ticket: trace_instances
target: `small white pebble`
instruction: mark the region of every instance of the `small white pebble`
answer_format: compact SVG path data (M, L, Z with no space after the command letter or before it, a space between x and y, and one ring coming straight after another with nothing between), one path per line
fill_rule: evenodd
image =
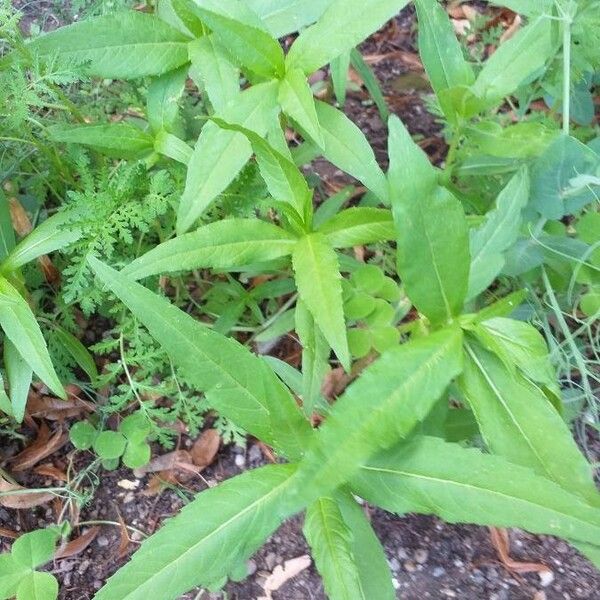
M538 575L540 579L540 583L542 587L546 587L550 585L554 580L554 573L550 570L543 570L538 573Z

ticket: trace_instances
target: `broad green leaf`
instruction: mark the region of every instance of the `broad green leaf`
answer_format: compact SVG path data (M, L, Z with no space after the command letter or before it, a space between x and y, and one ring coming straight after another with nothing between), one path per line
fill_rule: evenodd
M179 234L189 230L209 205L233 180L251 156L251 144L243 134L219 128L215 123L208 122L203 128L189 163L186 185L179 208L177 228ZM270 82L254 86L242 93L235 103L229 104L216 116L229 123L235 123L253 131L259 135L264 135L277 114L277 82Z
M303 407L305 413L308 417L312 416L313 412L318 400L322 397L321 391L325 376L330 371L329 360L330 348L315 320L303 301L299 299L296 306L295 315L295 329L302 347L302 381L301 392Z
M265 362L235 341L218 334L154 293L95 259L89 259L89 263L100 280L119 297L168 353L175 366L180 369L189 383L205 393L210 404L222 414L253 435L282 451L292 459L302 456L312 431L293 398Z
M407 0L380 0L376 2L356 2L350 3L345 0L334 0L317 22L302 32L292 46L286 58L286 66L288 70L294 68L303 70L306 74L310 74L339 56L344 52L353 48L377 30L400 11L407 4Z
M146 76L162 75L188 62L187 46L189 38L176 29L152 15L131 10L84 20L56 30L36 38L28 44L28 49L43 59L52 59L57 56L62 65L85 65L85 71L91 75L106 78L133 79Z
M19 584L31 571L29 568L17 562L11 554L5 553L0 555L0 600L9 600L15 597Z
M195 4L194 0L169 0L166 2L162 0L158 4L158 15L162 18L161 10L165 4L170 4L175 15L175 19L192 35L197 38L205 35L206 29L199 18L195 10Z
M362 508L349 493L337 493L336 498L344 520L352 533L351 548L355 561L363 593L366 599L376 598L378 600L395 600L396 596L392 583L392 576L384 550Z
M419 198L397 196L393 193L393 213L398 233L397 250L398 272L403 282L408 296L414 304L432 323L437 324L450 321L461 312L467 291L470 261L467 223L460 202L446 188L438 187L434 191Z
M179 108L178 103L184 89L188 71L187 65L157 78L149 85L147 96L147 106L148 120L152 129L155 133L162 130L171 131L172 127L176 120Z
M291 33L299 31L306 26L315 22L334 0L246 0L247 3L262 20L264 24L275 38L280 38Z
M472 69L465 59L454 29L445 9L439 4L438 0L415 0L418 19L418 43L420 56L434 91L439 98L441 92L459 86L470 86L474 80L474 75Z
M327 418L312 441L295 477L294 494L290 494L290 501L320 497L346 482L365 461L382 449L387 448L409 435L413 428L424 419L454 377L460 373L462 366L461 348L462 332L454 327L406 343L384 352L379 359L366 369L361 375L334 404Z
M382 90L375 74L372 69L364 59L361 53L354 47L350 53L351 64L362 80L364 85L371 96L377 107L381 118L384 123L388 122L389 112Z
M8 201L3 191L0 189L0 264L13 249L16 242Z
M145 542L128 563L109 579L105 586L95 596L96 600L144 600L158 597L162 600L173 600L197 585L206 587L218 583L254 553L289 514L282 512L280 507L295 467L288 465L273 465L247 472L203 492Z
M26 301L12 285L5 279L0 276L0 325L6 336L40 379L58 396L65 399L66 395L52 364L45 341L35 317Z
M367 207L353 207L340 212L320 225L317 230L324 235L331 246L335 248L343 248L357 246L395 239L396 235L392 214L388 209L382 209Z
M164 242L132 262L123 269L122 274L135 280L158 274L204 268L225 269L231 270L237 267L244 267L253 263L271 260L291 254L297 241L295 237L273 224L256 219L245 219L235 218L214 222L201 227L194 231Z
M543 68L548 60L552 57L557 48L555 22L547 16L543 15L534 19L512 37L500 45L484 65L472 87L473 92L491 106L494 105L506 96L514 93L521 84L532 75Z
M111 157L133 159L143 158L152 152L154 144L153 137L132 123L123 122L119 123L109 123L103 124L67 126L57 125L48 129L51 140L58 142L79 144L88 146L101 153Z
M293 162L274 148L260 136L254 132L238 125L233 125L216 118L212 120L220 127L227 130L240 132L249 140L256 156L260 171L264 179L270 194L275 200L284 202L291 205L303 220L309 215L312 207L312 193L303 175Z
M57 579L50 573L33 571L22 580L18 587L17 592L16 600L54 600L58 597L59 587Z
M562 489L554 483L521 466L509 462L503 457L485 454L476 449L469 449L432 437L417 437L405 444L401 444L369 461L352 483L353 490L367 500L387 510L401 513L414 512L436 515L451 523L470 523L500 527L518 527L534 533L554 535L595 543L600 539L600 511L586 504L576 496Z
M61 327L56 327L54 334L65 350L73 359L77 364L88 376L93 384L98 377L98 373L96 365L92 356L85 346L81 342L77 337Z
M31 385L33 372L31 368L18 351L14 345L9 339L4 339L4 363L6 375L9 387L9 393L13 417L19 424L23 421L29 390Z
M337 167L359 180L383 202L387 201L388 195L386 179L376 160L373 150L362 131L342 112L323 102L316 101L316 110L324 141L322 151L325 158Z
M522 169L514 175L506 186L497 197L495 208L489 211L483 224L470 232L470 243L471 263L469 277L469 286L467 294L467 300L472 299L487 288L501 271L505 261L502 253L517 241L522 220L521 213L529 198L529 178L526 170Z
M333 600L368 600L362 589L357 567L352 550L352 532L344 520L338 504L334 498L322 497L317 500L308 507L306 512L303 532L310 546L312 555L318 570L322 577L327 596Z
M311 313L317 325L332 348L346 371L350 369L350 361L343 310L341 279L337 257L332 247L327 242L324 236L319 233L312 233L300 238L293 251L292 260L299 295Z
M193 150L188 144L176 136L163 130L156 135L154 142L154 150L160 154L162 154L187 166L192 158Z
M50 561L54 555L56 543L59 536L58 528L49 528L36 530L25 534L19 537L13 544L11 549L11 553L13 557L18 563L31 569L34 569Z
M590 466L578 449L565 422L540 390L522 378L510 374L499 359L471 341L466 346L465 366L459 384L477 419L483 439L492 452L505 457L512 462L526 466L554 481L570 492L578 495L591 502L598 502L598 495L591 474Z
M75 224L76 215L71 211L62 211L49 218L39 225L14 248L0 265L0 272L9 273L29 262L41 256L62 248L78 240L82 234L82 229Z
M287 71L284 77L280 82L278 98L280 104L283 112L297 123L300 127L321 149L324 145L324 140L320 128L315 106L315 100L305 75L303 71L299 69L292 69Z
M338 104L343 108L345 104L346 98L348 80L350 63L350 50L343 53L339 56L331 60L330 67L330 74L334 92Z
M477 322L481 322L496 317L508 317L524 302L528 294L527 290L519 290L509 294L506 296L481 309L477 314L475 320Z
M214 35L208 35L200 38L190 43L189 54L191 62L190 75L200 89L204 89L213 107L217 113L221 112L230 101L235 101L240 92L240 76L239 69L231 63L227 54Z
M260 21L256 16L256 22L250 22L241 15L236 15L232 17L227 8L225 10L212 0L197 0L195 10L205 24L212 29L215 35L237 63L248 69L255 74L267 78L281 77L284 73L284 56L283 51L278 41L262 28L258 26ZM238 4L242 3L224 2L225 6Z

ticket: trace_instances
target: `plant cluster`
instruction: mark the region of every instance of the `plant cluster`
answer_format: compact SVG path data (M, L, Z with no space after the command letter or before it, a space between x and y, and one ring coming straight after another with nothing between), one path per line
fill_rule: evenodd
M600 299L600 227L596 203L600 184L600 138L586 107L600 68L600 54L592 42L599 27L597 3L580 0L501 1L522 15L524 25L488 56L459 42L446 12L436 0L416 0L419 53L435 96L430 103L442 122L450 151L442 168L434 166L397 116L390 116L382 94L356 46L408 4L407 0L280 0L164 0L154 12L107 12L19 44L0 61L2 69L32 76L47 69L112 80L138 81L136 114L90 123L69 109L44 129L43 143L58 157L68 156L78 174L66 201L17 244L6 202L0 205L0 312L8 393L0 397L0 409L21 422L33 373L59 397L66 395L32 305L41 304L38 316L61 334L69 368L87 373L91 388L118 382L117 393L103 406L103 414L120 413L117 427L83 420L70 429L75 448L94 450L106 468L143 466L151 457L149 439L161 438L161 423L180 418L197 430L207 409L274 449L279 463L250 471L203 492L147 541L95 596L100 600L176 597L197 586L216 589L245 574L245 562L284 520L304 510L304 532L330 599L390 600L396 597L384 552L361 507L362 500L396 513L436 514L447 521L520 528L565 538L600 568L600 498L590 465L572 437L555 366L563 358L560 376L578 371L569 391L583 400L588 421L595 425ZM315 98L308 77L329 64L337 102L343 105L349 64L359 71L388 126L389 169L382 170L365 135L338 107ZM349 207L344 192L320 199L301 168L320 155L362 184L368 192ZM94 349L99 354L118 353L120 359L99 374L89 352L77 337L76 310L118 323ZM64 281L58 293L31 294L30 262L56 251ZM299 366L251 352L250 343L265 344L293 330L302 348ZM335 364L354 380L331 404L322 385ZM384 247L393 260L359 260L351 249ZM170 394L175 398L168 407L154 400ZM279 39L300 32L285 49ZM289 131L303 141L290 148Z

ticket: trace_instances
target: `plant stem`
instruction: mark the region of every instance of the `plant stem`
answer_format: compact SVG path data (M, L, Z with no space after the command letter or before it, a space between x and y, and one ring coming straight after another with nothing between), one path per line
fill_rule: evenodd
M565 135L569 135L570 129L570 85L571 79L570 75L571 61L571 35L572 15L569 13L563 15L563 90L562 123L562 130Z

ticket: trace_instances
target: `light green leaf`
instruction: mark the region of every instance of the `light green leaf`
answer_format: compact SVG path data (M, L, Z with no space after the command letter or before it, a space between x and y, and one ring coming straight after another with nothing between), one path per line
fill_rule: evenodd
M21 581L18 587L16 600L55 600L58 596L59 587L57 579L50 573L33 571Z
M13 557L18 563L31 569L34 569L50 561L54 555L56 543L59 536L59 532L57 528L49 528L36 530L25 534L16 539L13 544L11 549L11 553Z
M343 367L348 371L350 367L350 359L343 310L341 279L337 257L334 251L321 233L312 233L300 238L293 252L292 259L297 287L301 298L311 313L317 325L336 354Z
M73 211L63 211L52 216L39 225L12 250L0 266L0 272L5 273L10 273L27 263L41 256L62 248L78 240L82 234L82 229L73 223L74 217Z
M200 391L205 391L209 404L213 406L222 414L253 435L282 451L292 459L302 456L312 432L309 423L303 417L294 399L266 363L238 343L215 332L154 293L95 259L89 259L90 265L100 280L127 305L132 312L148 329L150 333L161 345L184 375L187 381Z
M57 339L66 351L88 376L93 384L98 377L97 367L91 354L78 338L60 326L56 326L54 333Z
M497 197L495 208L489 211L483 224L470 232L470 244L471 262L467 300L471 300L488 287L500 272L505 262L503 252L516 242L519 235L522 220L521 213L526 204L529 197L529 177L526 170L522 169L514 175L506 186Z
M346 98L350 61L350 50L343 53L339 56L331 60L330 65L330 75L336 99L339 105L343 108L345 104Z
M295 312L295 329L302 347L302 385L300 395L302 396L303 410L308 417L312 416L317 401L322 398L321 391L325 376L330 371L329 360L330 348L320 329L315 322L312 315L302 300L298 299Z
M439 186L435 191L420 198L399 197L393 194L393 213L398 233L397 250L398 272L404 284L408 296L421 313L435 324L450 321L461 312L467 290L470 261L468 239L468 228L461 204L448 190Z
M4 260L14 248L15 244L15 237L8 201L3 191L0 188L0 261Z
M26 301L12 285L5 279L0 276L0 325L8 339L12 342L19 353L26 361L39 378L58 396L64 399L66 398L65 392L56 374L44 339L34 315Z
M122 274L133 279L139 279L157 274L204 268L225 269L231 270L257 262L268 261L291 254L298 239L281 228L270 223L256 219L243 219L235 218L214 222L201 227L194 231L164 242L132 262L123 269Z
M23 421L29 390L31 385L33 372L31 368L28 364L22 357L14 345L9 339L4 339L4 364L9 387L9 392L12 409L12 414L15 420L19 423Z
M464 372L459 381L460 388L475 414L483 438L492 452L505 457L512 462L526 466L554 481L570 492L580 496L591 502L599 502L599 496L592 478L590 466L578 449L565 422L540 390L522 378L510 374L499 359L471 341L466 346L466 352Z
M387 202L388 195L386 179L376 160L373 150L362 131L342 112L323 102L316 101L316 110L324 141L323 156L337 167L359 180L383 202Z
M173 19L188 32L195 37L205 36L206 30L204 26L195 11L195 4L194 0L162 0L158 3L157 10L158 16L167 21L165 14L165 6L170 4L175 15L170 15L169 23Z
M495 104L506 96L511 94L529 77L542 68L553 55L557 49L556 36L556 25L553 20L544 15L534 19L526 26L509 39L500 45L484 65L472 87L473 92L491 106Z
M172 127L176 120L179 108L178 103L184 89L188 71L187 65L155 79L149 86L147 96L147 106L148 120L153 131L156 133L162 130L171 131Z
M252 21L247 20L247 12L242 15L238 13L240 3L225 2L224 7L211 0L197 0L195 10L205 24L212 29L214 34L237 63L248 69L255 74L269 79L282 76L284 72L284 54L279 42L260 26L258 17ZM226 8L230 5L235 6L235 16Z
M96 600L144 600L158 597L162 600L173 600L195 586L209 586L219 582L241 563L252 555L288 515L279 509L295 467L288 465L272 465L245 473L203 492L142 545L129 562L115 574L95 596Z
M220 45L214 35L208 35L200 38L190 43L189 54L191 62L190 75L200 89L204 89L215 111L221 112L230 101L235 101L240 92L240 76L239 69L231 63L225 49Z
M436 515L451 523L470 523L500 527L518 527L534 533L554 535L595 543L600 539L600 511L587 505L577 497L528 469L514 464L499 456L483 454L478 449L466 449L457 444L448 443L439 438L418 436L406 444L401 444L371 459L354 480L352 485L354 492L387 510L403 513L414 512Z
M354 47L350 53L351 64L362 80L364 85L371 96L377 107L381 118L384 123L388 122L389 112L381 87L373 70L365 60L360 52Z
M368 367L337 401L309 447L296 475L295 495L290 493L290 501L313 499L325 495L348 480L367 459L382 449L390 447L402 438L407 437L415 426L424 419L454 377L460 373L462 366L461 348L462 332L454 327L406 343L384 352L378 360Z
M275 200L284 202L291 205L302 220L309 216L312 207L312 193L303 175L293 162L274 148L262 137L250 130L238 125L230 124L217 117L212 120L220 127L227 130L240 132L249 140L255 153L261 174L264 179L270 194Z
M43 59L51 59L58 55L60 63L67 66L84 65L85 71L91 75L106 78L133 79L141 77L161 75L188 62L187 45L190 39L171 26L152 15L131 10L84 20L43 35L29 42L28 49Z
M154 150L160 154L162 154L187 166L192 158L193 150L188 144L176 136L163 130L156 135L154 142Z
M251 156L251 144L243 134L219 128L215 123L209 122L203 128L189 163L186 185L179 208L177 228L179 233L183 233L192 227L194 223L211 203L233 180ZM228 105L217 116L226 122L238 124L260 135L264 135L277 114L277 82L269 82L254 86L242 93L236 102Z
M292 69L287 71L284 77L280 82L278 98L280 104L283 112L297 123L300 127L321 149L324 145L324 140L320 128L315 106L315 101L310 87L302 70L298 69Z
M288 70L294 68L303 70L306 74L310 74L339 56L344 52L353 48L382 26L395 15L407 4L407 0L380 0L376 2L350 3L345 0L335 0L327 9L316 24L303 31L294 43L286 58L286 66Z
M322 497L317 500L307 508L303 530L305 536L310 546L312 555L318 570L322 577L327 596L333 600L368 600L362 589L357 567L352 550L352 532L345 522L338 504L334 498Z
M15 597L20 583L31 571L29 568L17 562L11 554L5 553L0 555L0 600L8 600Z
M317 230L325 236L328 243L335 248L344 248L368 244L395 239L396 235L392 214L388 209L382 209L367 207L353 207L340 212L320 225Z
M260 16L264 24L275 38L279 38L302 29L306 26L315 22L323 13L333 0L246 0L248 5Z
M79 144L90 147L97 151L110 157L132 159L143 158L152 152L154 144L153 137L132 123L123 122L117 123L66 126L60 125L53 126L48 129L49 135L51 140L58 142Z

